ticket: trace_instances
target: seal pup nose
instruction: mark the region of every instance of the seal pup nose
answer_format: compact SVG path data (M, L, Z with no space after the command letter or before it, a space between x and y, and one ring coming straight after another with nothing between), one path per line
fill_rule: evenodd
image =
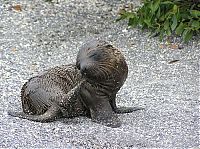
M80 69L81 73L85 74L87 69L85 68L87 67L83 67Z
M80 67L80 71L82 74L86 74L87 68L85 64L81 64Z

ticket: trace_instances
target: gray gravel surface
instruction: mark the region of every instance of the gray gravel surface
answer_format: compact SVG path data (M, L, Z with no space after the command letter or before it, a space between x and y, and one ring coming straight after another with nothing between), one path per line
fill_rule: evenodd
M200 147L199 136L199 120L200 116L199 95L199 68L200 38L196 37L186 45L182 43L179 38L167 39L162 42L155 38L149 38L147 34L138 29L128 29L125 21L115 23L118 8L128 1L110 0L64 0L53 4L38 0L33 1L27 0L0 0L0 111L0 148L80 148L176 148L196 148ZM123 125L119 128L111 128L94 123L89 119L85 117L79 117L72 119L63 119L50 123L39 123L13 117L6 114L8 110L21 111L20 90L23 84L31 77L48 68L63 64L74 63L77 52L80 46L87 40L97 38L105 39L121 49L126 57L129 68L129 76L123 87L119 92L117 98L118 106L140 106L146 109L128 114L119 115ZM20 4L22 11L17 11L11 7ZM138 5L139 1L134 1L134 6ZM174 60L180 60L170 64L169 62ZM180 48L176 47L180 44Z

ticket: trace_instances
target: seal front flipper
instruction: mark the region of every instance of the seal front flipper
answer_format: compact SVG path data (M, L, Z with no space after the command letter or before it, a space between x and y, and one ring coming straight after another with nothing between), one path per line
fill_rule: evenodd
M113 111L108 98L105 95L101 94L97 94L96 90L93 89L88 83L87 86L84 82L84 84L81 84L81 88L80 93L81 98L86 107L89 109L91 118L92 118L92 121L105 125L109 127L113 127L114 128L119 127L121 126L121 122L117 116Z
M23 112L14 112L8 111L8 114L12 116L21 118L30 120L40 122L50 122L55 120L56 119L61 117L62 115L61 111L57 105L52 105L44 114L38 115L32 115L26 114Z
M121 126L121 122L117 116L115 115L113 115L109 117L103 116L105 117L93 117L92 120L94 122L104 125L108 127L117 128Z
M125 113L129 113L139 110L144 110L144 108L140 107L117 107L119 108L115 108L114 111L116 113L120 114Z
M91 107L90 106L90 111L91 117L93 121L107 126L109 127L116 128L121 126L121 122L117 115L113 112L108 100L103 100L101 99L97 104Z

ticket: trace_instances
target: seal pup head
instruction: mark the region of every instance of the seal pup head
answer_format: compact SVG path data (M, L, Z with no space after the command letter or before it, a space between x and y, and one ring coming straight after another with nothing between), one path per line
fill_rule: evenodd
M124 57L120 51L107 42L102 40L97 40L95 39L84 44L80 49L77 56L76 66L80 69L81 74L87 79L93 80L97 82L98 81L102 82L100 81L111 80L116 81L121 80L119 81L124 83L124 82L127 76L128 70L128 68Z

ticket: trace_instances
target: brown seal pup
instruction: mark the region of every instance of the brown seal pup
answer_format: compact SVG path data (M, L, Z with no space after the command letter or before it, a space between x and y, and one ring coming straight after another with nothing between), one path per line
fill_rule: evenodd
M114 113L126 113L134 111L140 108L125 107L117 108L116 103L116 95L117 93L124 83L127 77L128 71L128 67L124 57L122 53L118 49L114 47L110 44L104 41L100 40L94 40L91 42L89 42L82 46L78 53L76 66L80 69L82 75L83 75L87 82L80 84L80 96L82 100L86 107L88 107L90 112L91 118L95 121L104 123L108 126L117 127L121 125L121 123L117 117Z
M71 117L83 115L91 117L95 121L111 127L118 127L122 124L115 113L131 112L139 109L135 108L117 108L116 103L116 94L124 83L127 77L128 72L128 68L124 57L120 51L105 41L97 40L93 40L83 45L80 49L77 58L76 65L65 65L53 68L42 74L28 80L22 87L21 96L23 112L18 113L16 112L8 112L10 115L41 122L49 122L61 117Z

